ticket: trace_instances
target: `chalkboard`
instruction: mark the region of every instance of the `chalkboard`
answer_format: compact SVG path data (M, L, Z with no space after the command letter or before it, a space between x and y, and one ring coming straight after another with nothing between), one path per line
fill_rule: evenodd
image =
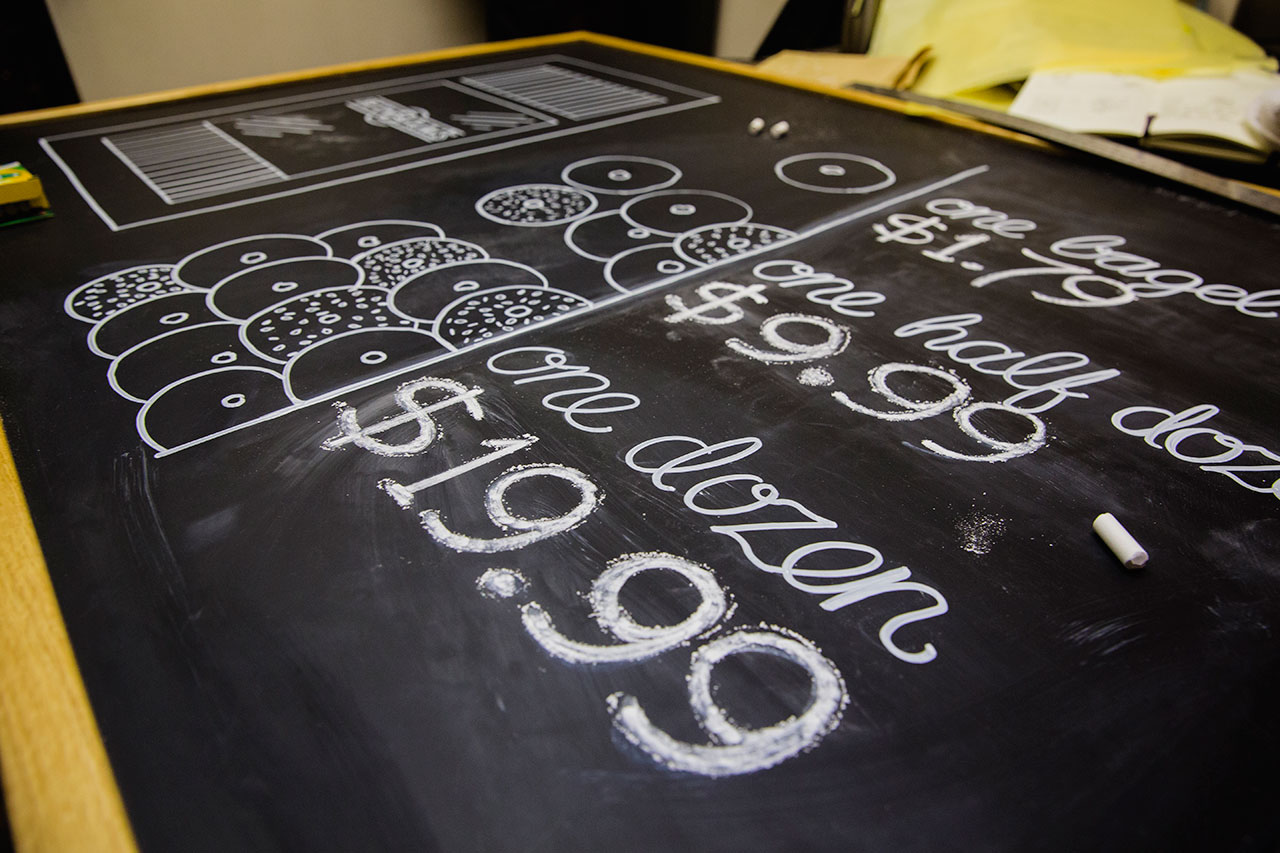
M83 681L140 850L1264 850L1280 841L1280 620L1280 370L1280 227L1273 216L1107 162L598 37L574 38L21 125L0 132L3 150L43 177L57 217L2 232L0 412ZM1151 555L1146 567L1127 570L1090 527L1110 511Z

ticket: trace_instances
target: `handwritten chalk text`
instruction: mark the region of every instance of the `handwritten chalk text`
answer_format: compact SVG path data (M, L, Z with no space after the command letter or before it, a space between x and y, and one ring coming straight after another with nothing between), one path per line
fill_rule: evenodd
M699 480L683 487L683 503L688 509L707 517L749 516L744 520L710 525L709 530L732 539L751 564L766 572L780 575L789 585L801 591L826 597L818 605L829 612L869 598L893 592L915 592L933 599L929 606L898 615L883 623L878 636L884 648L903 661L920 664L932 661L938 653L930 642L913 652L902 648L894 641L894 633L903 626L947 613L948 606L943 594L930 586L910 580L911 571L904 566L880 572L885 560L875 547L850 540L830 540L813 537L803 545L793 546L791 537L799 530L807 534L838 529L838 523L810 510L801 503L782 497L779 489L755 474L734 472ZM764 443L754 435L711 444L689 436L667 435L640 442L628 451L624 460L631 469L649 476L654 487L667 492L678 491L669 479L726 467L758 452ZM826 567L812 565L814 555L833 552L855 555L850 566ZM724 505L733 493L732 484L749 484L750 500L737 505Z

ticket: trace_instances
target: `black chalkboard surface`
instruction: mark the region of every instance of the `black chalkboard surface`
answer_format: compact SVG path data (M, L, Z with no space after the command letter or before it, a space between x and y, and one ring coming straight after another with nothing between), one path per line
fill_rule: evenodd
M582 39L7 128L2 149L44 177L56 219L2 232L0 410L84 682L141 850L1266 850L1279 841L1280 363L1280 227L1274 218L1117 166L597 39ZM1090 527L1110 511L1151 554L1146 568L1127 570Z

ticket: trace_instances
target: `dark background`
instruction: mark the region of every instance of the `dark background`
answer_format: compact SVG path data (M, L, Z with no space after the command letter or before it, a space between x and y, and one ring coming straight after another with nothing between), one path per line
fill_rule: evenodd
M1088 314L1035 301L1035 278L972 290L967 273L923 259L913 247L875 241L879 212L782 251L889 297L875 317L851 322L855 344L827 364L840 388L866 395L866 370L890 360L956 366L891 331L909 320L975 310L986 318L972 335L1030 351L1077 350L1124 375L1048 412L1049 446L1005 465L945 461L920 449L924 439L962 446L949 417L898 425L854 416L783 369L732 356L723 343L780 311L823 313L797 290L776 294L733 327L669 326L661 291L513 340L563 348L645 402L605 436L578 434L540 406L537 386L515 389L483 368L493 345L428 368L485 389L483 423L441 416L446 438L427 455L395 460L317 447L334 430L332 410L322 403L159 460L136 437L133 405L115 396L61 300L79 283L133 264L174 261L207 245L256 232L312 233L374 217L424 219L546 273L554 286L602 294L600 267L569 252L556 230L505 228L478 217L471 205L488 190L557 179L563 165L589 156L636 152L680 165L684 186L734 194L754 206L754 221L800 230L980 164L991 171L934 195L961 196L1039 223L1028 248L1076 234L1124 233L1135 252L1257 291L1276 267L1277 222L1137 173L748 79L580 44L556 50L720 94L722 104L275 201L112 234L82 203L35 138L103 125L101 116L6 130L0 139L45 180L58 217L0 234L8 266L0 314L0 408L82 672L142 849L820 850L1269 849L1275 846L1280 658L1270 636L1278 614L1275 503L1112 430L1109 413L1128 405L1221 405L1215 425L1247 441L1268 442L1280 411L1275 325L1182 295ZM840 667L853 697L840 725L810 752L756 774L717 781L659 769L610 733L605 696L631 692L674 737L704 743L685 698L686 648L634 666L574 667L552 660L520 629L514 604L480 598L474 579L494 564L519 569L564 633L602 643L580 598L608 558L656 548L708 563L739 604L729 625L781 624L811 639ZM898 632L904 648L934 642L939 659L917 667L888 656L875 637L885 620L915 605L885 595L834 613L747 563L731 541L620 462L627 446L669 432L715 440L758 434L766 446L740 466L841 525L829 535L869 543L948 596L950 613ZM563 462L590 472L607 499L582 528L517 552L462 556L438 547L376 488L377 480L471 459L481 440L526 432L543 439L520 461ZM785 189L771 169L784 155L849 151L890 163L898 182L883 194L852 198ZM764 725L804 708L808 687L791 672L748 661L726 672L717 698L746 724ZM1089 532L1089 520L1105 508L1124 518L1155 555L1147 572L1126 574ZM452 481L422 498L463 531L491 531L477 498L497 469ZM655 622L674 621L689 604L672 582L648 587L627 605ZM1002 520L1005 531L984 555L964 548L963 526L973 513ZM750 261L710 271L668 290L689 298L705 280L750 281ZM995 269L1021 264L1020 243L994 241L973 254ZM794 130L782 141L746 135L753 116L786 117ZM979 399L1000 399L1010 388L960 367ZM355 406L379 405L400 379L344 395ZM110 121L178 114L193 104L128 111ZM525 495L530 514L566 498ZM255 91L194 105L249 103ZM891 208L921 214L920 200Z
M77 103L79 98L51 20L43 0L10 0L6 5L4 50L0 52L0 114Z

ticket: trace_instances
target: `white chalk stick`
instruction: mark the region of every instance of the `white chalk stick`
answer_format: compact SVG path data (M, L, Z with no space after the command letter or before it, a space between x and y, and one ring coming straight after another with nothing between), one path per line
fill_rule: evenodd
M766 120L760 116L752 119L748 126L748 132L753 136L758 135L764 131L766 127Z
M1131 569L1141 568L1147 563L1149 555L1116 518L1111 513L1104 513L1097 516L1092 525L1093 529L1126 568Z
M786 135L790 129L790 124L786 121L779 121L770 127L769 130L770 136L775 139L779 139Z

